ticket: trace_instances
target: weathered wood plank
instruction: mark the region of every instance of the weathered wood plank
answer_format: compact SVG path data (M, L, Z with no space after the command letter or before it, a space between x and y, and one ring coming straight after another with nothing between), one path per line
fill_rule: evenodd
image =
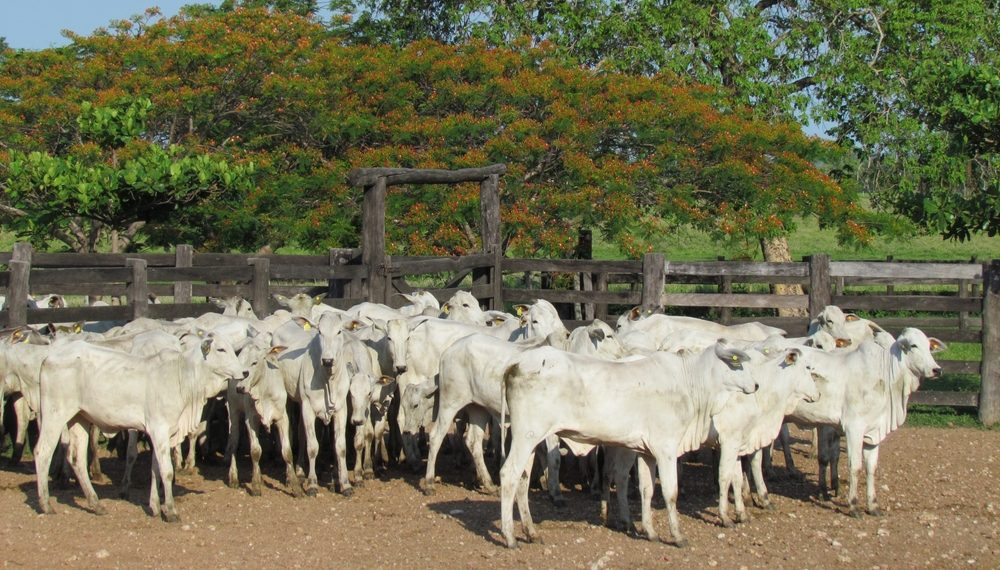
M909 404L935 405L969 407L976 407L979 403L980 394L973 392L944 392L920 390L910 395L909 400Z
M86 283L103 283L114 282L123 283L131 279L131 270L124 267L116 268L53 268L41 269L33 268L30 277L33 289L40 292L41 288L69 283L81 284Z
M968 361L946 360L936 359L945 374L980 374L981 362L977 361Z
M804 295L743 294L697 293L665 293L662 297L662 305L667 306L703 307L755 308L759 309L776 308L808 308L808 297Z
M459 271L480 268L492 267L494 259L493 254L475 254L466 256L457 256L450 258L440 258L423 261L400 261L394 257L388 271L394 276L402 276Z
M808 268L806 263L798 262L779 263L775 262L708 261L702 262L687 262L667 261L665 267L666 275L670 277L679 275L694 276L702 276L716 278L720 276L743 277L763 277L772 278L777 277L798 278L803 279L808 276Z
M379 178L384 178L387 185L410 184L448 184L468 182L480 182L491 175L503 175L506 171L506 164L495 164L485 167L450 170L442 169L384 168L360 168L351 170L348 174L347 179L349 185L364 187L374 185Z
M127 321L132 319L132 309L128 306L107 306L103 307L73 307L54 309L28 309L27 314L27 324L43 324L61 322L100 321Z
M148 268L148 277L149 281L164 282L187 281L239 281L243 282L250 281L253 277L253 270L248 266L222 266L218 267L198 267L180 268L176 267L162 268Z
M848 310L903 310L941 312L957 312L964 311L975 312L980 310L981 304L978 299L950 297L939 297L920 295L851 295L841 296L833 296L832 302L843 309Z
M342 279L347 280L367 277L367 269L361 265L342 265L330 266L325 264L316 266L298 265L271 266L271 278L277 280L304 280L327 281L331 279Z
M607 304L638 305L641 301L641 292L589 292L565 290L527 289L515 288L503 288L504 302L532 302L537 299L544 299L551 302L570 303L591 302L599 304Z
M178 268L188 268L193 266L193 246L186 244L181 244L176 247L175 252L175 266ZM190 281L179 281L173 284L173 295L175 303L182 304L186 304L191 302L192 292L192 285Z
M857 278L885 278L918 280L927 279L936 279L956 281L961 280L975 280L979 281L983 279L982 264L955 263L869 262L859 262L841 261L831 263L830 272L832 277Z
M504 258L503 263L503 272L508 273L514 273L530 271L575 273L576 272L601 272L611 274L619 273L636 274L642 274L642 261L574 260L536 259L512 259Z

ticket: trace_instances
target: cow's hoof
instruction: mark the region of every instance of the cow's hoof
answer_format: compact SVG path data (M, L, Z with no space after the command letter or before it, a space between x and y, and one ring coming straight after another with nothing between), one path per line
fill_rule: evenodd
M102 485L106 484L110 482L109 478L102 473L99 473L91 476L91 480L93 484Z
M562 496L552 497L552 502L555 507L560 508L565 507L567 503L566 499Z
M259 486L252 486L248 488L248 493L250 496L257 497L261 496L261 490Z
M722 519L720 522L721 526L728 529L732 528L735 526L732 520L728 519Z
M314 488L316 487L312 487L305 490L305 495L306 495L310 497L316 497L318 493L318 489Z
M102 516L107 514L107 508L102 505L98 503L91 507L92 512L96 515Z
M289 492L292 494L293 498L304 498L305 494L300 486L296 485L291 485L289 488Z
M769 511L777 511L777 507L774 503L768 502L763 505L762 509Z
M533 531L527 534L527 539L529 543L536 544L544 544L542 537L537 531Z
M483 494L496 497L499 496L499 487L481 487L479 491Z
M876 517L880 517L884 516L884 513L880 508L876 507L876 508L868 510L868 515Z
M678 548L686 548L689 544L689 543L688 539L684 538L677 540L674 541L673 545Z
M362 480L373 480L377 477L374 471L365 471L362 476Z
M348 487L343 489L341 493L345 498L349 498L353 496L354 492L354 488L352 487Z
M421 489L422 493L426 496L432 496L436 494L436 487L432 484L421 484Z
M236 489L239 488L239 484L238 480L230 479L226 483L228 487L232 489Z
M750 514L745 512L737 515L736 521L738 524L742 524L751 522L751 518Z
M853 518L858 519L862 518L862 514L860 510L855 508L849 511L849 515Z
M168 523L176 523L180 522L180 518L178 514L174 513L168 513L164 512L162 515L163 520Z

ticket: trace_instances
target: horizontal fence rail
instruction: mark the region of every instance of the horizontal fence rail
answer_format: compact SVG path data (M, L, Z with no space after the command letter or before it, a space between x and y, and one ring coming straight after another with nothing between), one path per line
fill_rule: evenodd
M126 321L141 317L174 319L220 310L198 299L239 295L249 299L260 317L278 308L272 295L323 294L328 305L343 309L364 301L382 302L397 307L406 303L402 295L423 288L443 302L459 290L471 291L485 306L496 308L543 299L555 303L570 327L596 319L611 321L631 306L662 307L665 311L713 319L728 325L755 320L784 329L791 336L805 335L809 319L830 303L848 310L869 312L890 333L897 334L905 327L916 327L947 342L979 343L983 349L981 361L939 361L946 373L981 374L980 392L933 391L935 380L926 381L910 402L954 406L977 406L984 424L1000 420L1000 262L962 263L875 261L831 261L827 255L815 255L798 262L775 263L742 261L667 262L661 254L648 254L640 261L508 259L493 252L449 257L376 256L371 267L364 265L362 249L332 249L325 255L255 255L194 252L190 246L178 246L174 253L138 254L35 253L27 244L16 244L12 252L1 253L0 287L8 294L0 319L5 326L86 321ZM117 298L121 305L100 307L28 308L27 300L30 292ZM800 291L779 295L772 290L779 285L798 287ZM151 304L152 298L172 301Z

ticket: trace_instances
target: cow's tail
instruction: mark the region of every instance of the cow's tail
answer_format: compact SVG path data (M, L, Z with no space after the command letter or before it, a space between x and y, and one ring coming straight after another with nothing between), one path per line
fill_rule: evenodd
M500 420L499 424L500 428L500 451L502 460L506 460L506 436L508 424L507 419L507 395L506 397L508 379L513 377L520 373L518 364L513 364L505 370L501 384L501 395Z

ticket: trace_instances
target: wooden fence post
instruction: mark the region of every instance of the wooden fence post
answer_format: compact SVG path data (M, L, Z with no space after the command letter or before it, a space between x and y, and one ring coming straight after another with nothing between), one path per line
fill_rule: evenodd
M126 291L128 302L132 312L132 321L149 315L149 297L147 269L147 261L137 258L126 258L126 266L131 269L131 276L130 280L127 284Z
M257 257L248 259L247 263L253 267L252 288L252 299L251 303L257 316L262 319L272 313L271 305L270 286L270 262L269 258Z
M387 182L385 176L379 176L373 184L364 187L363 213L362 256L362 262L367 272L366 297L369 302L383 303L387 301L385 261L385 209L387 189Z
M732 277L728 275L719 276L718 292L721 294L732 294ZM719 317L721 324L728 325L731 323L732 313L732 309L729 307L723 307L719 309L720 313ZM725 261L725 256L718 256L717 261Z
M665 258L663 254L659 253L646 253L643 259L643 275L641 303L644 309L653 309L657 307L661 304L661 299L664 292L665 276Z
M985 426L991 426L1000 421L1000 260L992 260L986 267L983 284L982 339L981 383L979 405L979 419Z
M10 280L6 304L8 315L7 327L19 327L27 324L27 303L31 265L29 261L12 260L9 263Z
M8 311L8 328L27 325L27 303L30 292L30 272L32 263L33 249L29 243L17 242L12 246L12 256L9 264L10 276L10 281L6 303Z
M592 230L588 229L580 229L578 235L578 242L573 256L577 259L593 260L593 239ZM587 321L592 321L595 317L595 305L592 303L579 303L579 319ZM578 276L580 290L586 292L593 291L594 287L593 280L593 276L591 272L580 272Z
M182 282L175 282L173 288L174 304L188 304L192 302L193 288L191 281L184 281ZM193 246L186 244L181 244L176 246L175 253L175 267L180 268L189 268L193 266Z
M810 320L815 319L825 306L832 304L832 298L830 268L830 258L828 254L814 254L809 257L809 284L808 307Z
M598 303L594 305L594 319L598 319L613 326L613 323L608 323L609 317L609 311L608 304L604 303ZM608 292L608 273L601 272L595 274L594 285L594 290L598 292Z
M499 175L495 174L486 177L480 183L480 204L482 251L493 256L491 269L473 270L473 283L483 279L488 279L492 295L489 301L489 309L503 310L502 287L502 262L503 254L501 236L500 201L499 192Z

